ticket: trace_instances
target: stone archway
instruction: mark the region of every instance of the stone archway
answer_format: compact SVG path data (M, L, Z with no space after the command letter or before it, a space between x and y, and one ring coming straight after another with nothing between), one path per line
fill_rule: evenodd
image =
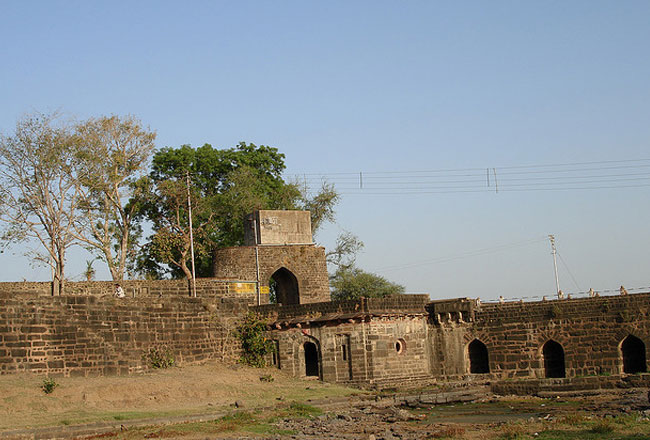
M490 373L488 351L486 345L478 339L474 339L468 346L468 355L470 367L470 374L483 374Z
M272 274L269 284L271 286L272 292L275 296L275 302L279 304L300 304L299 290L298 281L295 275L289 270L284 267L281 267Z
M542 351L545 375L546 378L562 378L566 377L565 366L565 360L563 347L557 342L549 339L543 346Z
M621 343L620 348L622 359L624 373L633 374L647 371L646 358L646 350L645 345L642 340L632 335L628 335Z
M315 343L307 341L303 344L305 365L305 375L308 377L319 377L320 375L318 347Z

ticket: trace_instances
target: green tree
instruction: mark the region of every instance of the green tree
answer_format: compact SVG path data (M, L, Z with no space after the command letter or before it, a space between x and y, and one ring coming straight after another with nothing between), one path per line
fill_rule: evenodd
M321 191L313 197L307 196L296 183L286 183L282 175L285 168L284 155L272 147L241 143L235 147L227 149L216 149L207 144L195 149L186 144L178 148L164 148L153 156L151 175L139 182L143 189L141 196L133 201L141 207L141 217L152 221L154 233L145 247L145 251L139 265L141 271L153 276L159 276L167 272L174 277L191 276L191 272L186 270L189 256L189 218L187 214L186 176L190 177L190 186L193 225L197 276L212 276L212 255L215 248L242 245L244 238L244 215L256 209L306 209L313 208L312 217L316 219L316 227L333 216L333 206L338 202L338 195L332 186L324 185Z
M187 178L171 177L165 180L154 180L148 177L140 180L137 200L131 203L137 205L140 215L147 218L152 224L153 233L142 249L138 265L138 270L151 278L159 278L169 271L176 278L184 277L191 280L192 274L189 264L191 244L190 238ZM213 235L212 212L209 200L198 195L198 188L190 183L189 188L189 196L192 200L193 218L193 230L195 257L199 262L209 257L210 236Z
M404 287L398 284L389 281L383 277L375 274L366 272L356 267L340 267L329 280L332 288L332 300L354 300L362 297L371 298L377 298L404 293Z
M75 133L78 159L80 186L80 208L83 214L76 225L76 238L92 252L97 253L107 264L113 280L118 281L123 280L128 261L135 258L135 238L140 234L139 225L133 220L139 205L128 201L140 187L135 185L135 181L142 176L147 169L154 147L155 133L144 127L138 119L132 116L123 117L111 116L90 119L78 124Z
M33 256L35 260L51 266L53 275L53 295L61 294L64 290L66 250L75 243L74 226L77 220L80 191L74 141L71 124L55 114L37 114L26 116L17 123L14 134L0 137L0 214L0 220L3 224L2 238L5 244L36 240L42 247L43 251L34 251Z

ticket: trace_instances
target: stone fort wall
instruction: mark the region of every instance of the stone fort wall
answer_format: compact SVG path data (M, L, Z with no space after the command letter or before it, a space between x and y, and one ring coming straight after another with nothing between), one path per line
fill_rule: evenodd
M245 298L194 298L178 295L163 297L144 296L119 299L111 297L79 296L46 297L0 293L0 374L27 372L68 376L73 375L81 376L115 374L129 374L150 367L144 356L151 348L170 352L177 363L193 363L211 359L234 361L239 357L240 348L233 335L233 329L248 308L249 300Z
M119 282L128 298L147 297L190 296L192 292L189 280L124 280ZM255 300L255 281L249 281L233 278L201 278L196 280L197 297L204 297L217 296L223 298L245 298L250 300L252 305ZM66 282L64 295L109 296L113 296L115 289L115 281L84 281L82 282ZM27 282L0 282L0 293L18 296L52 296L52 282Z
M464 347L475 338L486 344L490 357L490 370L496 377L507 378L528 377L545 378L543 347L548 340L556 341L564 350L566 377L601 375L617 375L623 373L623 356L621 344L630 335L640 339L644 345L642 355L646 366L650 341L650 293L530 303L487 304L476 311L473 322L467 326L463 338Z
M544 348L549 341L560 345L562 356L562 376L551 380L579 380L583 377L620 377L625 374L623 340L637 338L642 343L627 354L643 364L637 372L647 372L648 348L650 341L650 293L629 295L528 303L479 304L469 299L433 301L413 295L377 300L320 303L291 306L264 306L256 308L273 323L271 335L278 345L280 355L276 365L300 377L307 374L305 343L314 343L320 355L320 377L327 381L347 383L403 383L417 379L513 380L544 381L548 376ZM487 370L473 371L471 344L477 341L485 347ZM648 375L642 375L641 383L650 382ZM611 379L612 384L620 379Z

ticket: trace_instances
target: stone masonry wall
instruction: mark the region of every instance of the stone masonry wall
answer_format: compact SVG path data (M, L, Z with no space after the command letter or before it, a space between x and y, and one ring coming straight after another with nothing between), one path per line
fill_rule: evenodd
M475 310L472 322L445 322L434 325L432 343L434 350L433 364L435 373L440 375L469 374L467 345L476 338L484 343L488 349L490 372L493 377L506 378L543 378L545 374L542 348L547 341L552 340L560 344L564 350L566 377L600 375L617 375L623 373L621 343L629 334L639 338L645 345L646 365L650 341L650 293L529 303L511 303L483 305Z
M197 297L218 297L223 298L248 299L251 305L256 303L256 289L254 277L247 281L240 279L224 279L202 278L196 280ZM133 298L151 296L157 297L168 296L191 296L191 283L187 280L125 280L119 282L128 298ZM115 281L85 281L83 282L66 282L64 295L110 296L114 294L115 288ZM52 296L52 282L0 282L0 293L23 296Z
M428 295L401 295L387 298L317 303L285 306L279 305L267 305L254 308L271 325L270 337L277 341L279 352L279 368L299 377L306 375L304 344L310 342L318 346L320 375L324 381L346 383L372 383L429 376L427 335L428 329L425 307L428 301Z
M26 298L5 293L0 295L0 374L25 371L66 376L81 375L127 374L148 368L143 356L150 348L169 349L178 363L193 363L209 359L234 360L239 356L240 347L232 332L237 320L248 310L247 299L214 298L210 300L177 296L154 299L147 297L117 299L112 297L74 296Z
M310 303L330 300L329 285L324 248L311 245L262 246L258 248L260 286L268 288L271 276L280 268L286 268L297 278L300 298L300 303ZM257 280L255 246L245 246L243 247L219 249L215 253L214 275L219 278L230 278L250 280ZM264 295L261 304L268 303L268 295Z

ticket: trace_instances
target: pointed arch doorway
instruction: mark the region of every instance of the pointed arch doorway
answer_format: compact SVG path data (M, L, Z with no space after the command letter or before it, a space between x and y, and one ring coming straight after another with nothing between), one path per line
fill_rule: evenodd
M298 280L293 273L286 268L282 267L272 274L269 283L272 298L274 297L276 303L288 305L289 304L300 304Z

